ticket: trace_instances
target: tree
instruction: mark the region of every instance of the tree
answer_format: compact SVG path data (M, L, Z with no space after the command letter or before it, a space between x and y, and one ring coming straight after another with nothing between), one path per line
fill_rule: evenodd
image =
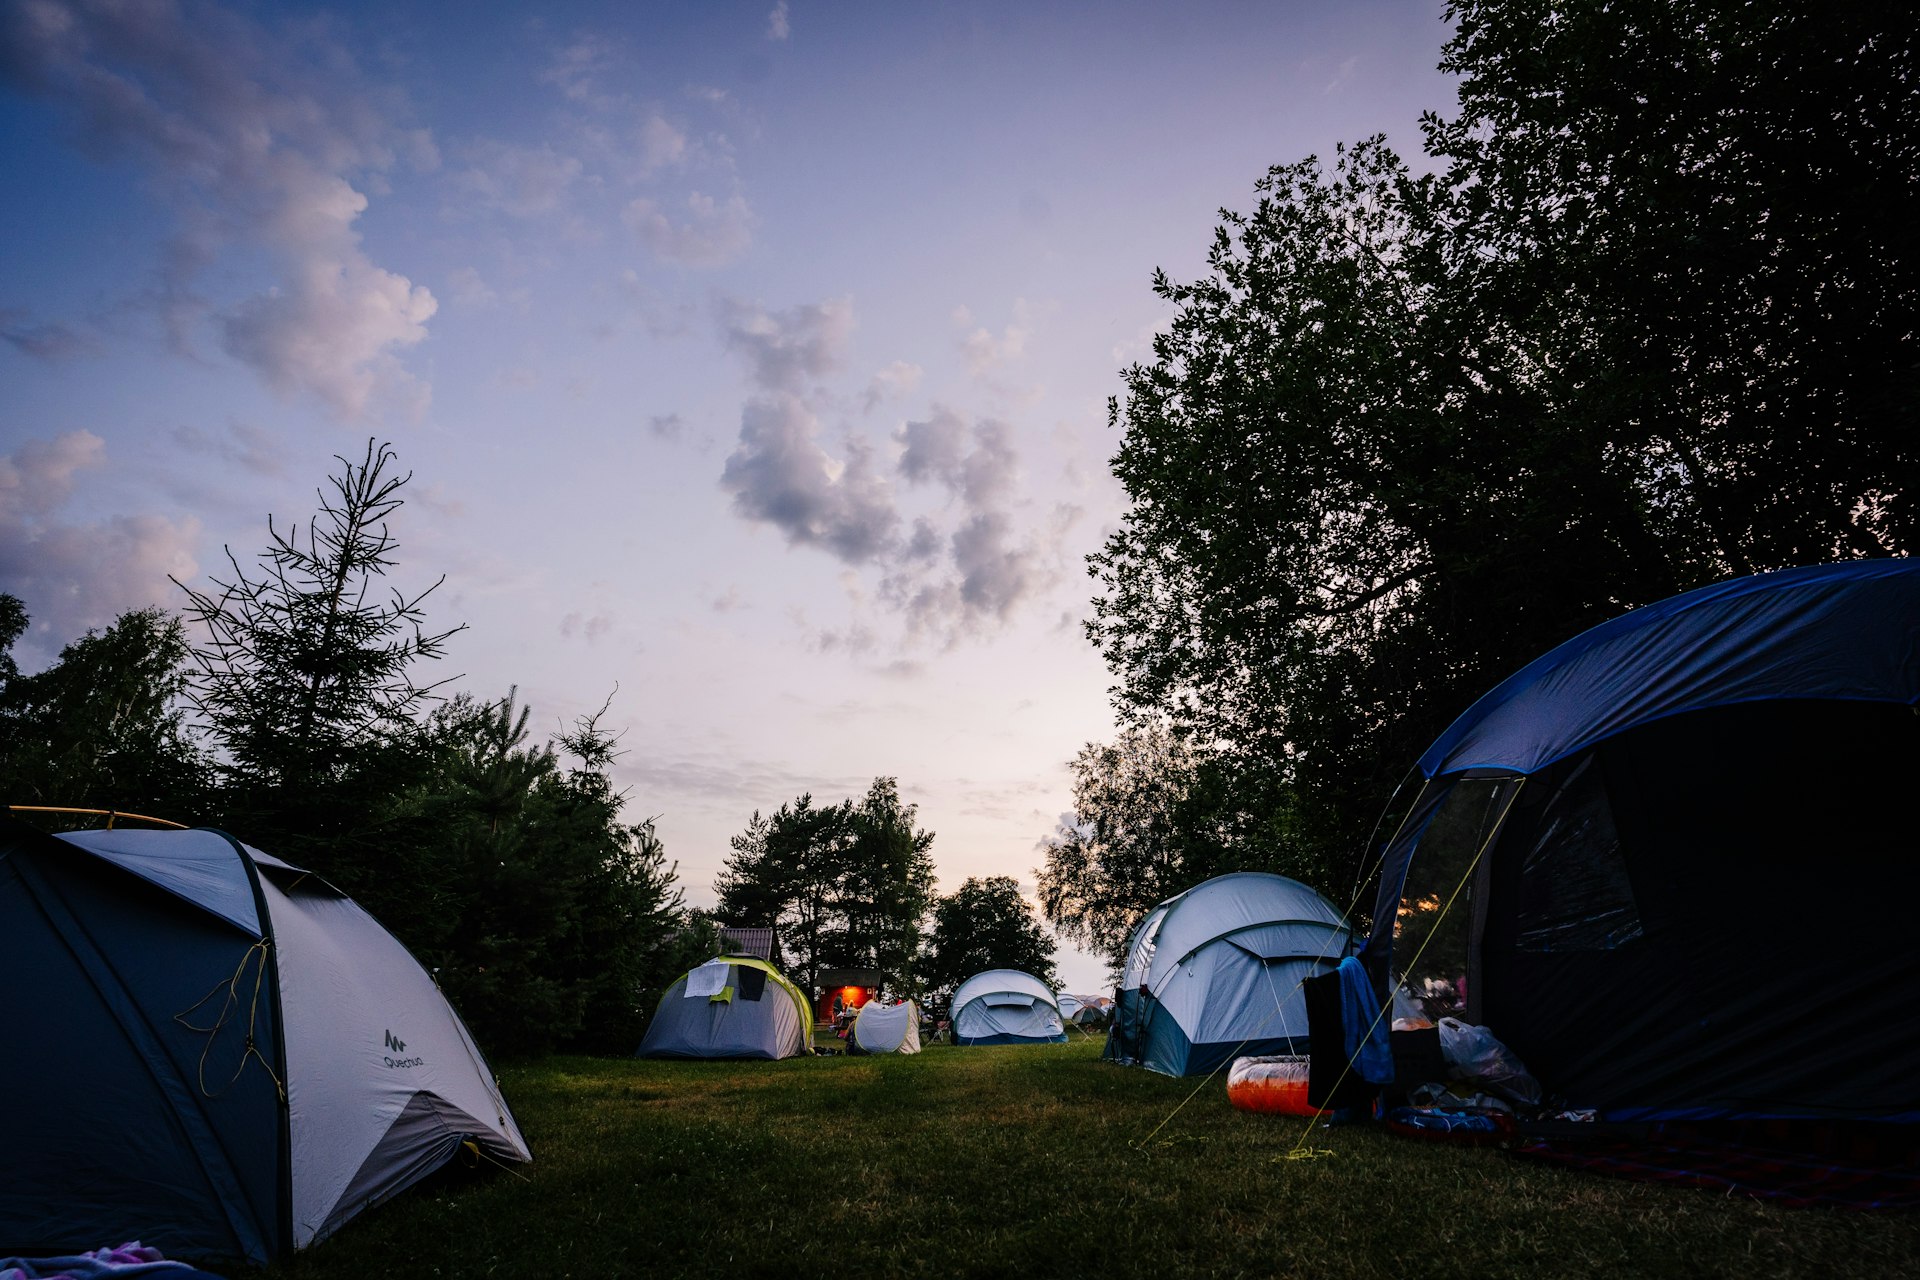
M102 632L91 631L63 648L56 664L39 673L22 677L14 666L9 648L28 622L24 607L12 596L0 596L0 792L12 803L114 809L183 820L201 814L208 802L209 763L187 736L181 702L188 654L180 621L155 608L125 612Z
M1224 816L1317 854L1320 884L1351 883L1368 826L1416 753L1479 692L1541 651L1621 610L1724 575L1837 556L1910 552L1915 538L1915 255L1920 145L1911 104L1912 25L1875 9L1829 23L1776 2L1729 8L1470 0L1442 65L1462 77L1461 115L1423 126L1442 173L1417 176L1379 138L1268 172L1251 213L1223 213L1202 280L1153 284L1177 312L1109 412L1125 434L1113 464L1131 505L1091 567L1101 587L1088 633L1110 666L1124 723L1168 722L1219 768Z
M924 991L931 1007L944 1009L955 988L972 975L993 968L1011 968L1028 972L1052 987L1058 986L1054 958L1056 948L1021 893L1018 882L1010 877L968 878L953 895L938 897L933 907L933 921L922 973Z
M616 743L591 715L545 746L527 745L529 712L509 696L490 703L459 695L435 711L422 737L431 758L415 782L391 800L382 825L402 870L362 867L349 889L427 962L483 1042L504 1053L540 1052L557 1046L626 1052L638 1041L650 999L705 948L707 936L694 930L652 820L626 825L619 817L624 801L608 778Z
M932 899L931 833L915 828L916 806L901 804L895 779L876 778L864 799L821 808L807 792L765 818L756 810L745 831L731 840L732 852L716 883L719 899L716 916L725 925L775 928L783 961L810 988L817 988L821 969L840 966L879 968L894 991L913 992L920 931Z
M277 827L278 837L303 842L318 834L335 844L365 800L348 795L356 780L381 775L418 727L416 718L439 687L415 682L414 664L443 656L446 641L465 626L429 633L424 627L424 602L444 578L413 596L393 588L385 600L373 598L399 547L387 521L404 504L398 493L412 475L391 475L392 448L370 442L363 462L338 458L342 468L320 495L320 514L285 534L268 518L269 543L255 577L226 549L232 575L205 591L178 583L188 596L187 615L201 630L188 694L223 756L234 799Z

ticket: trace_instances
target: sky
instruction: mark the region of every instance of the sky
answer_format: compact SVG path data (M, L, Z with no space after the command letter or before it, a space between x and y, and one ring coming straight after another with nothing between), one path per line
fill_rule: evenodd
M28 671L128 608L163 605L266 545L266 519L304 521L336 460L386 440L409 472L393 585L426 588L431 625L466 624L430 677L490 699L514 689L545 733L605 706L631 819L653 816L691 903L710 906L731 835L804 791L831 803L892 775L928 830L943 893L972 876L1013 875L1031 897L1045 842L1072 806L1068 761L1114 732L1106 669L1081 630L1095 589L1084 565L1124 513L1106 404L1171 313L1149 288L1153 269L1199 277L1220 208L1249 209L1264 171L1378 132L1414 157L1422 110L1451 110L1442 4L1416 0L1147 3L750 3L238 5L147 0L0 0L0 588L24 600L34 622L15 654ZM1099 990L1102 962L1063 945L1065 988Z

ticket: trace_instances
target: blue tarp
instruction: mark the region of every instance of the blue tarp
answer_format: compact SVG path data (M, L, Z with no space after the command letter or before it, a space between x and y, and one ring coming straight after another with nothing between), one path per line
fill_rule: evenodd
M1645 606L1582 633L1525 667L1478 700L1435 741L1418 763L1428 777L1482 768L1531 773L1601 739L1666 716L1757 700L1794 698L1916 703L1920 693L1920 562L1898 559L1857 561L1780 571L1716 584Z

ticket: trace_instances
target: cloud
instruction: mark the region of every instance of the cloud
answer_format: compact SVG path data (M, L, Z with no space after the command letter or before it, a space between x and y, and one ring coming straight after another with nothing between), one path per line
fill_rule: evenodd
M578 634L589 643L593 644L610 632L614 624L613 619L602 611L587 615L579 611L572 611L564 616L559 626L559 634L564 638L572 638Z
M683 418L677 413L650 416L647 427L649 433L656 438L673 442L677 442L683 437L686 425Z
M491 140L479 140L463 149L468 166L454 177L454 190L473 205L522 219L552 215L564 208L570 189L581 177L585 166L578 157L557 151L552 145L526 146Z
M596 98L597 79L610 67L612 47L605 39L589 34L581 34L555 52L547 67L536 75L538 82L554 86L567 100L584 103Z
M221 459L238 465L260 476L278 477L286 475L286 448L282 437L256 426L231 421L223 432L215 433L188 424L175 428L171 434L175 444L185 452Z
M646 176L661 168L686 162L690 151L690 141L685 131L656 111L646 113L638 129L637 144L640 176Z
M462 266L452 270L447 277L448 292L454 301L464 306L479 308L495 305L499 300L499 296L486 282L474 266Z
M100 438L85 430L66 433L51 441L29 440L0 460L0 589L22 598L35 622L25 649L47 659L90 627L104 627L123 611L165 601L172 591L167 575L190 579L198 570L193 552L199 537L199 522L190 518L176 522L151 514L122 515L90 524L64 523L55 514L75 488L76 475L105 463L105 445Z
M747 359L752 382L763 391L799 394L809 381L822 378L842 367L854 322L852 298L844 297L815 304L804 304L775 313L756 303L724 298L719 302L719 323L724 346Z
M101 344L91 335L77 331L59 322L33 322L26 312L16 309L0 309L0 338L24 354L48 361L61 360L98 353Z
M872 451L854 438L846 442L844 459L832 458L819 443L819 423L794 395L769 395L750 400L743 409L739 441L727 460L719 484L732 495L734 511L748 520L774 525L792 546L817 546L846 563L856 565L881 559L893 544L900 519L885 475L875 469Z
M429 291L356 255L339 263L313 259L299 265L293 283L283 292L278 290L245 301L223 321L224 346L230 354L255 367L275 390L287 395L303 389L313 393L343 418L361 418L375 399L405 405L413 414L424 410L428 390L393 362L390 352L423 341L426 321L437 311L437 302Z
M354 228L370 190L403 154L418 164L431 160L431 139L391 124L396 98L363 83L348 54L326 40L321 24L302 24L285 38L238 14L203 3L126 4L105 0L40 0L15 9L5 28L0 77L25 92L49 99L72 116L80 146L103 160L132 155L146 167L177 219L150 302L176 345L188 348L197 319L216 314L224 348L281 392L310 392L342 417L368 413L374 394L400 393L406 403L423 404L425 393L399 365L395 353L422 340L435 307L430 291L370 261ZM197 280L229 246L264 248L280 279L265 295L222 307L198 295Z
M1023 298L1014 303L1014 317L998 336L983 326L975 326L960 338L960 347L973 377L982 377L998 368L1019 358L1024 354L1025 343L1031 332L1031 308ZM964 306L955 309L953 316L955 324L963 329L974 324L971 312Z
M910 394L918 385L924 372L921 366L896 359L888 366L873 375L865 392L863 402L865 411L870 412L885 400Z
M788 0L779 0L768 16L766 31L766 38L771 41L786 41L789 37L791 28L790 24Z
M651 199L638 198L627 205L621 218L661 258L687 266L721 266L740 256L751 245L753 217L745 200L736 194L723 202L696 191L686 198L686 219L676 222Z
M911 484L940 483L970 506L977 507L997 502L1011 490L1018 477L1018 463L1009 425L995 419L981 419L970 431L956 412L937 405L928 421L905 423L895 436L904 445L899 462L900 472Z

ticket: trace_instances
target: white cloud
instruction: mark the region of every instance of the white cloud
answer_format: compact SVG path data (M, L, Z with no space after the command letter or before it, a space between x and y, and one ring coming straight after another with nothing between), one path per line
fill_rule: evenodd
M1019 358L1024 354L1025 344L1031 332L1031 310L1025 299L1015 301L1013 320L997 335L984 326L975 326L960 339L960 346L972 375L982 377L998 368ZM963 328L973 323L971 313L963 306L954 312L955 323Z
M456 268L449 272L447 279L448 291L453 300L463 306L480 308L492 306L499 301L499 296L486 282L477 269L470 265Z
M721 266L740 256L751 245L753 217L745 199L736 195L722 202L697 191L686 197L686 217L677 223L651 199L642 198L632 201L623 212L623 221L661 258L687 266Z
M862 564L882 558L893 544L899 520L887 478L875 468L871 450L852 438L846 442L843 459L830 456L819 442L819 422L794 395L777 394L753 399L744 406L738 443L726 463L719 483L733 498L733 510L747 519L772 525L783 532L790 546L818 546L848 564Z
M889 366L872 375L862 401L865 409L869 413L885 400L904 396L911 393L918 385L925 371L919 365L895 359Z
M396 361L397 352L424 339L434 303L428 290L370 261L353 227L372 190L403 153L419 164L431 160L431 139L392 124L393 96L365 84L343 50L325 42L324 27L307 23L286 39L238 14L202 4L125 4L102 0L41 0L16 10L0 74L24 91L51 99L74 116L81 145L105 158L131 154L145 164L179 219L150 299L177 345L188 346L197 318L217 313L225 349L283 392L310 392L341 416L369 413L376 391L418 405L425 396ZM224 308L199 296L197 281L230 245L264 247L279 272L279 283L269 293Z
M766 39L774 41L784 41L788 39L791 31L788 0L779 0L768 16L766 31Z
M649 174L661 168L682 163L688 158L690 142L685 131L656 111L646 113L638 129L638 152L642 175Z
M579 157L562 153L549 144L525 146L493 140L479 140L464 148L468 166L455 177L454 187L463 199L477 206L521 218L534 218L558 213L566 203L570 189L581 178L584 167Z
M539 82L555 86L567 100L585 103L595 98L598 78L606 71L611 61L612 45L602 37L582 33L557 51L548 65L536 77Z
M47 659L90 627L104 627L123 611L168 601L172 591L168 574L185 579L198 573L194 553L200 524L191 518L175 521L151 514L122 515L90 524L63 523L55 513L71 494L78 474L106 461L103 440L84 430L67 433L51 441L29 440L0 460L0 588L23 599L34 622L31 650Z
M797 394L808 381L820 379L842 366L854 322L852 299L844 297L813 304L806 304L775 312L757 303L725 298L718 303L721 336L725 346L746 358L752 380L759 389Z

